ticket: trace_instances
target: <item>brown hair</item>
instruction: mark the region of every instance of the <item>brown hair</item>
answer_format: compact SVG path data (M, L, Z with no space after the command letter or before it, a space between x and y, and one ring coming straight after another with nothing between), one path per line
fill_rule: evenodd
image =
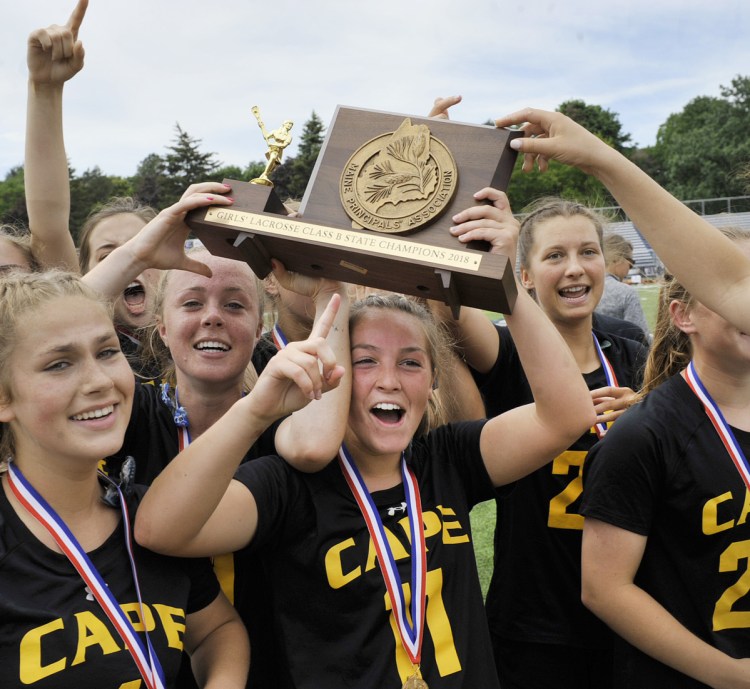
M604 235L603 246L605 261L606 265L609 266L623 259L632 259L633 251L632 243L617 233L608 233Z
M673 321L670 311L670 303L675 300L683 302L686 309L690 309L695 300L673 276L666 274L664 278L659 295L657 314L652 343L644 372L644 382L638 397L642 397L688 366L692 355L692 349L689 336L677 327ZM750 240L750 230L737 227L730 227L719 230L732 241L743 241Z
M522 220L520 225L518 246L519 262L522 267L528 267L528 262L535 240L535 231L539 223L557 217L566 217L583 216L592 222L598 235L600 246L603 245L603 228L607 221L605 217L584 205L575 201L554 197L545 197L537 200L524 209L525 216Z
M80 276L57 270L33 273L11 272L0 278L0 401L7 403L12 400L10 383L11 377L11 356L17 344L19 323L27 321L30 312L55 299L66 297L84 297L99 305L111 318L113 310L108 303L103 301L97 293L80 280ZM6 469L5 462L15 451L14 440L9 424L0 424L0 470Z
M79 263L82 275L88 272L91 257L90 236L98 224L105 219L122 214L132 214L143 220L144 224L149 222L158 214L154 209L141 203L133 197L114 197L106 203L95 208L88 216L81 229L79 237Z
M435 321L431 313L416 299L393 293L371 294L353 304L350 311L349 325L351 333L366 312L376 309L396 311L410 315L420 324L428 346L428 352L434 376L439 371L449 370L451 355L451 344L447 329ZM433 394L421 423L417 431L418 436L446 423L446 403L439 394Z

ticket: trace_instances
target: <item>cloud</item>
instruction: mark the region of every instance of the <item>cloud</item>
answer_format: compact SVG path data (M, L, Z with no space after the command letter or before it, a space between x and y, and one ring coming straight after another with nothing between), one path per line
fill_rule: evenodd
M338 104L413 114L426 113L435 96L461 93L465 99L452 116L461 121L480 122L527 105L553 109L566 99L579 98L619 113L624 130L642 145L651 145L662 122L697 95L718 95L718 89L750 63L750 5L744 0L659 0L602 3L596 0L506 2L435 0L429 4L384 0L378 3L347 3L331 0L302 3L279 0L271 4L234 0L212 5L194 0L130 0L127 4L92 0L81 32L87 54L85 70L65 88L65 141L72 166L80 172L98 165L105 174L133 175L139 162L151 153L162 153L173 137L175 122L227 164L245 165L262 157L265 148L249 108L258 104L269 127L292 118L297 136L313 110L328 124ZM22 161L26 79L24 42L31 29L67 19L60 0L28 0L5 7L0 39L4 48L0 63L0 97L4 106L4 126L0 136L0 174Z

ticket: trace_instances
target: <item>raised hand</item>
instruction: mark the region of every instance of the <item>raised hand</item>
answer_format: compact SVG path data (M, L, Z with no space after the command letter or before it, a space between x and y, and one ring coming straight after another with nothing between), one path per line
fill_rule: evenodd
M312 400L319 400L325 392L337 387L345 372L345 368L337 363L335 355L326 338L331 330L341 302L340 295L335 294L331 298L324 312L314 325L309 337L304 341L291 342L270 360L250 394L254 414L267 419L269 423L304 407Z
M440 119L450 119L449 114L449 108L461 102L463 96L457 95L459 96L440 97L436 98L430 111L428 117Z
M515 261L516 249L520 224L513 215L508 199L505 193L496 189L487 187L474 194L474 198L478 201L490 201L491 204L484 203L464 210L453 216L452 221L457 224L450 228L450 233L463 243L478 240L484 240L491 244L491 253L498 253L509 257Z
M148 268L187 270L210 277L211 271L205 264L185 254L184 245L190 231L185 222L185 217L190 210L210 205L230 205L234 200L219 193L229 190L224 184L210 182L191 185L178 202L163 210L152 220L140 230L138 234L122 247L130 251L134 260L138 263L141 270Z
M509 145L524 155L523 170L527 172L531 171L536 163L540 171L546 171L549 159L554 159L562 163L578 167L588 173L593 173L603 160L614 155L618 156L617 152L600 139L562 113L528 108L495 120L496 127L506 127L520 125L526 136L512 140Z
M306 276L300 273L287 271L283 264L276 259L271 259L273 274L281 287L300 295L311 299L313 303L317 303L320 298L328 300L333 293L343 293L344 287L340 282L324 278Z
M83 67L84 51L82 43L77 37L88 5L88 0L79 0L68 20L64 25L52 25L44 29L38 29L31 33L28 40L27 59L30 80L37 84L61 85L75 75Z

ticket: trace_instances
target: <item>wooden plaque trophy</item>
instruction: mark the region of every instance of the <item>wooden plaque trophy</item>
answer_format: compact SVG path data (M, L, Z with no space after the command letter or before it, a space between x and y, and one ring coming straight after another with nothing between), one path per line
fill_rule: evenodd
M251 183L224 180L232 186L233 206L200 208L188 214L187 223L208 250L217 255L246 261L260 278L270 273L272 256L282 262L288 270L445 302L457 317L461 304L509 314L517 295L513 273L515 258L489 253L486 243L476 246L462 244L448 232L454 213L476 204L472 194L486 186L506 189L517 155L508 142L523 133L486 126L338 106L300 206L300 217L290 217L275 193L270 177L289 141L292 123L287 121L278 129L267 133L256 107L252 109L269 147L265 172Z

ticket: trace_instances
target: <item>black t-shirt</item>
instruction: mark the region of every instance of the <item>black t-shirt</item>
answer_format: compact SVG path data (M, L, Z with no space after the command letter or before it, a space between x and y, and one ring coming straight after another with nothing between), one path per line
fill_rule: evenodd
M624 320L603 314L594 312L592 315L593 329L601 333L606 333L633 340L639 342L647 347L650 345L648 334L637 325L630 321Z
M141 686L139 672L123 641L66 556L49 549L34 536L19 518L0 486L0 685L5 689L24 686L39 689L78 689L90 687L119 689L124 686ZM182 653L186 614L201 610L213 601L219 593L219 586L208 560L174 558L156 554L134 544L134 552L149 637L167 678L167 687L174 687ZM125 542L124 527L120 523L108 539L88 555L118 602L126 611L137 632L143 627ZM132 522L141 491L127 499Z
M649 538L635 581L691 632L734 658L747 657L750 647L750 586L748 563L750 556L750 494L700 402L680 375L676 375L628 411L590 454L587 464L582 514ZM705 686L650 658L617 637L615 658L617 687L688 689ZM745 455L750 457L750 433L734 430Z
M274 586L275 620L282 632L289 668L297 689L348 687L375 689L401 686L412 668L394 630L385 587L367 527L336 460L316 475L298 472L278 457L267 457L241 466L236 477L252 492L258 506L258 529L250 550L262 552ZM427 553L427 606L421 670L431 689L498 687L471 540L469 509L495 493L479 453L479 438L484 421L446 426L413 441L408 461L415 472L421 494ZM402 484L372 495L391 543L402 582L410 581L411 550ZM406 601L411 600L406 582Z
M253 657L248 686L257 689L274 686L278 657L274 640L268 631L272 628L269 585L262 567L257 558L244 556L240 557L229 554L215 559L217 571L224 592L236 608L247 628L253 650ZM111 476L117 477L123 460L129 455L136 459L135 482L148 485L179 452L178 435L183 431L175 425L172 411L161 401L159 384L136 384L132 413L121 451L105 460L105 471ZM275 452L274 437L279 421L267 429L245 455L243 463ZM207 456L205 461L210 462L212 457Z
M497 520L494 542L494 569L486 599L486 608L492 634L511 640L598 649L611 647L611 635L607 627L581 604L580 555L583 518L579 513L582 485L582 470L588 452L597 440L594 430L590 429L565 451L548 464L516 482L511 489L497 499ZM532 402L533 397L508 328L498 327L500 338L499 357L493 369L484 376L475 373L490 417ZM641 343L609 333L594 331L601 348L614 370L619 385L638 389L647 351ZM590 390L607 385L602 367L584 376ZM560 404L565 404L565 390L559 390Z
M179 435L182 431L175 425L173 413L161 400L160 385L156 383L136 384L131 416L121 449L115 454L107 458L104 463L104 470L109 476L117 477L122 463L127 456L132 456L136 462L135 484L150 485L166 466L179 453ZM275 452L274 438L279 421L264 431L253 446L249 448L243 462Z

